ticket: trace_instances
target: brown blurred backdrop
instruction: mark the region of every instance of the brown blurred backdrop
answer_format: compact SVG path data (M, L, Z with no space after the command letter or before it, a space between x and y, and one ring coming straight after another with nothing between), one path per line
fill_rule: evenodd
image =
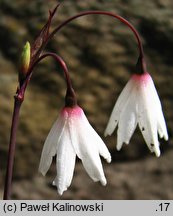
M103 163L108 183L106 187L102 187L99 183L94 183L87 175L80 161L77 161L73 180L68 191L61 197L57 196L56 188L52 187L51 183L56 173L54 162L45 178L38 173L39 159L44 141L61 108L64 104L65 84L62 72L53 60L48 59L41 63L35 71L26 94L20 117L15 160L13 184L13 199L20 199L173 199L173 140L172 136L173 120L173 93L172 89L173 63L173 0L99 0L75 1L65 0L56 15L52 26L56 26L61 21L78 12L86 10L102 10L111 11L123 16L133 23L142 36L148 67L157 88L162 104L169 132L169 142L161 141L161 157L157 158L149 152L138 128L127 147L125 144L120 152L115 151L116 141L116 131L111 137L105 138L103 134L111 111L118 96L133 71L138 55L136 43L133 35L125 25L109 17L101 16L88 16L74 21L59 32L47 46L47 50L56 52L63 57L69 68L75 89L77 93L79 105L83 108L90 122L106 143L111 152L113 160L111 164ZM2 197L11 119L13 107L13 98L17 84L18 59L22 48L26 41L32 42L45 22L48 16L48 9L55 5L56 1L36 0L0 0L0 197Z

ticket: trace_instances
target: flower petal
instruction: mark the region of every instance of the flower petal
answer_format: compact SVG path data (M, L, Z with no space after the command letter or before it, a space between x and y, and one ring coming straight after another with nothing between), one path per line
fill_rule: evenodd
M123 144L124 143L128 144L131 138L131 137L135 130L137 125L137 102L136 104L137 92L135 88L133 91L127 100L127 101L120 115L120 116L117 133L117 150L120 150Z
M111 161L111 156L105 144L98 134L96 132L94 129L89 123L86 117L84 115L85 120L88 124L87 123L88 127L88 130L90 134L90 137L92 137L92 142L96 145L97 145L99 155L100 154L109 164Z
M138 116L139 126L143 136L151 152L153 152L153 150L158 158L160 156L160 152L158 139L157 130L157 117L158 119L157 112L157 105L156 96L154 92L152 86L151 88L152 80L150 80L146 83L143 83L141 87L140 85L139 92L140 97L138 101L139 101L139 109Z
M157 127L160 138L165 138L163 139L168 140L168 136L165 120L163 114L161 103L157 92L153 82L151 78L150 89L150 91L152 94L153 99L155 103L155 111L157 114Z
M76 154L72 145L71 140L69 133L68 124L64 130L64 134L59 141L59 145L57 147L56 166L57 171L57 175L53 183L53 185L56 185L59 194L62 195L65 190L70 186L72 180L75 164Z
M110 117L104 134L105 136L110 135L112 134L116 127L118 123L121 112L133 88L133 83L131 79L127 82L127 83L123 90L119 96L117 100L117 102L116 102Z
M160 138L164 138L167 142L168 138L168 136L165 120L163 114L163 113L160 109L158 112L158 131Z
M56 120L51 129L45 141L42 152L39 167L39 172L40 172L44 175L46 174L52 162L52 159L53 157L56 153L56 147L58 144L60 138L63 132L64 128L67 118L60 115L58 119Z
M95 139L94 144L95 142L98 146L98 150L100 155L109 163L111 162L111 156L105 144L99 136L95 131L93 131L93 138L94 136L94 132L96 133L95 135ZM91 129L95 130L93 128Z
M104 185L106 185L106 179L104 174L103 169L99 155L100 152L108 161L110 161L110 156L109 152L105 150L106 145L104 149L103 144L102 142L100 147L99 148L100 143L100 139L98 139L98 135L97 134L94 130L89 123L82 110L81 108L81 115L76 118L71 118L69 124L70 133L73 146L77 155L82 161L83 165L85 168L90 177L95 181L99 181Z

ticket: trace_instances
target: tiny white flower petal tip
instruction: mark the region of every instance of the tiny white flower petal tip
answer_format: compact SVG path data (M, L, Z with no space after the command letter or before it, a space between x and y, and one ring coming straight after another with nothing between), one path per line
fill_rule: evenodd
M107 181L105 177L106 176L102 176L98 181L98 179L93 179L94 182L99 182L100 180L100 182L102 186L106 186L107 185Z
M101 155L109 164L111 161L111 156L106 146L100 137L92 127L89 123L83 111L78 105L74 107L66 107L62 109L60 116L54 124L49 133L44 145L42 152L39 168L40 172L45 175L48 170L50 166L52 161L52 157L56 155L56 163L57 175L53 183L57 188L58 192L61 196L66 189L70 186L72 179L74 170L76 155L80 158L82 162L84 167L88 174L95 182L100 181L102 185L106 185L107 182L104 173L100 157Z
M168 135L165 120L164 118L160 101L152 79L148 72L141 75L134 74L128 82L123 90L120 95L114 107L112 112L107 126L105 132L105 136L111 135L118 125L117 136L117 150L120 150L123 144L124 143L128 144L138 124L140 129L146 143L150 151L155 153L156 156L159 157L160 153L158 137L168 140Z

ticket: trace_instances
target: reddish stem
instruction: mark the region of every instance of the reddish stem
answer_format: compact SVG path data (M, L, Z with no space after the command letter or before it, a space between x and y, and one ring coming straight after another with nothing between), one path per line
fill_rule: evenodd
M6 200L7 200L11 199L12 183L13 168L14 160L15 151L16 141L16 135L18 124L20 108L22 103L22 100L21 100L16 97L15 96L14 108L12 122L11 129L10 140L8 156L7 166L6 173L5 184L4 191L4 195L3 199Z
M49 56L54 58L60 65L63 70L65 76L67 87L67 88L72 89L72 86L71 81L67 67L64 61L61 57L54 53L50 52L47 52L45 53L40 57L36 63L40 62L41 60L47 57L49 57Z
M67 24L76 19L80 17L93 14L93 15L96 14L110 16L119 20L131 29L134 34L138 44L139 52L139 57L138 62L141 62L141 67L142 73L145 73L146 71L146 65L144 59L144 54L143 47L139 34L133 25L128 21L122 17L113 13L104 11L86 11L78 14L69 18L63 22L56 28L53 31L49 36L47 40L47 42L54 36L56 32L57 32Z
M28 82L29 82L33 72L34 67L41 61L45 58L51 56L49 57L53 57L60 65L63 70L65 77L67 88L66 99L69 95L71 99L71 102L68 103L66 100L66 105L69 104L69 106L74 105L75 105L77 101L76 102L76 97L73 89L71 81L67 67L64 61L61 57L54 53L48 52L46 53L45 53L37 59L37 61L33 64L29 70L28 74L25 81L20 88L18 92L18 97L22 99L24 99L24 96L25 90L27 86Z
M65 105L68 106L72 107L76 105L77 103L77 101L75 93L73 89L71 81L67 67L65 63L61 57L54 53L48 52L44 54L39 58L37 63L43 59L50 56L51 57L53 57L60 65L63 70L65 76L67 88L65 100Z

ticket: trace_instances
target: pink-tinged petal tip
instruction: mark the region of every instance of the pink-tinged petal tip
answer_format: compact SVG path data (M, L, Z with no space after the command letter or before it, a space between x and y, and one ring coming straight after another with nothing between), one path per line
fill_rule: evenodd
M139 83L143 83L146 84L152 80L152 79L149 73L146 73L142 74L138 75L140 74L133 74L131 78L132 80Z
M140 75L138 74L133 74L118 98L116 103L111 114L107 127L105 131L105 135L112 134L116 127L118 127L117 136L117 145L116 147L118 151L122 148L123 143L129 144L131 137L135 130L137 125L138 125L140 129L146 143L151 152L154 152L157 157L161 156L160 155L160 151L158 137L168 140L168 135L165 120L163 114L161 103L158 95L153 81L149 73L145 73ZM154 147L151 146L150 143L154 143Z
M64 107L61 112L62 117L63 116L67 116L67 114L69 118L74 117L79 117L80 118L83 114L83 110L78 106L74 106L76 107Z
M95 181L100 181L102 185L106 185L106 178L105 178L100 156L102 156L108 161L106 162L111 162L111 156L106 146L99 136L89 123L83 111L78 105L74 107L64 107L61 112L60 116L52 128L44 145L42 156L42 162L43 168L47 171L52 161L52 157L56 154L56 165L57 175L54 181L53 180L53 185L57 187L57 191L59 195L62 195L67 189L70 185L72 180L75 162L76 155L81 159L84 167L91 178ZM46 161L47 159L47 154L49 157L49 161L48 166Z

